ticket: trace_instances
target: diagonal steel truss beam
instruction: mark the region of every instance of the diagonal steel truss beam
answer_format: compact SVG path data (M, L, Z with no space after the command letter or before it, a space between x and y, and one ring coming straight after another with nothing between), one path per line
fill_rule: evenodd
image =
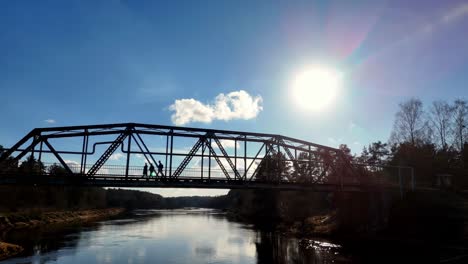
M198 152L199 148L203 145L206 139L205 137L200 137L199 139L192 148L187 155L176 169L172 175L169 177L178 178L190 162L194 156L194 154Z
M121 133L115 140L101 156L96 162L90 169L87 174L87 176L94 176L99 170L102 166L122 143L128 135L130 133Z
M49 143L47 139L46 139L43 141L46 145L51 151L57 159L69 174L73 174L73 172L69 167L67 163L62 159L53 146Z
M16 151L25 143L30 139L33 138L33 143L19 154L18 156L13 159L17 161L23 157L27 152L31 151L32 147L33 149L37 143L37 141L35 145L34 142L34 137L38 135L38 129L34 129L31 131L24 137L9 149L3 153L0 157L0 164L5 161L6 161L8 157Z
M241 177L236 167L229 157L229 156L224 148L221 143L219 139L213 133L212 137L215 141L218 147L222 153L224 157L227 161L233 171L235 175L235 179L237 179L241 180ZM213 151L214 153L214 150Z
M207 147L223 172L228 180L231 180L231 177L230 177L228 172L222 163L219 157L216 153L211 145L208 141L207 142L205 137L205 143Z

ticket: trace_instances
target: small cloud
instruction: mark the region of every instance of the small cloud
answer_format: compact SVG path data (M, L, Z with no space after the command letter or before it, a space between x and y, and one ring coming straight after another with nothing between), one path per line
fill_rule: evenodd
M353 142L354 145L360 145L362 144L358 141Z
M442 21L446 23L453 21L464 16L468 14L468 3L463 3L451 9L442 17Z
M70 160L64 160L64 162L68 165L80 165L80 163L76 162L78 161Z
M247 120L255 118L263 109L262 104L262 96L257 96L253 97L244 90L230 92L226 95L222 93L217 96L216 97L213 104L205 104L192 98L188 99L177 99L173 104L169 106L169 110L174 111L174 113L171 118L173 123L176 125L182 125L193 122L211 123L214 120L222 120L227 121L235 119L240 119Z
M230 140L222 139L220 141L221 144L225 149L230 148L234 148L236 146L236 142L234 140ZM211 144L213 148L217 148L218 147L216 143L217 142L212 142ZM237 147L241 146L240 145L238 141L237 143Z
M119 160L125 156L121 153L114 153L116 154L112 154L109 159L112 160L116 161Z
M47 119L43 121L47 123L49 124L53 124L56 123L56 120L52 119Z
M357 127L357 125L352 121L351 120L348 126L348 130L352 131L353 129Z
M81 164L76 161L72 160L64 160L65 163L69 166L72 171L76 173L80 171Z
M337 139L333 137L329 137L328 140L330 143L335 144L340 144L343 140L344 139L340 138Z

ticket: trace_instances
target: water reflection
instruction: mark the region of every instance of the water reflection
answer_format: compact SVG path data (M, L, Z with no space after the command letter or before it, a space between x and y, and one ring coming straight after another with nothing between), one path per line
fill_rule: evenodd
M127 217L102 222L91 225L52 231L39 230L24 232L9 232L4 239L24 246L26 250L22 256L1 263L132 263L291 263L334 263L338 260L346 261L341 255L339 246L315 241L301 241L270 232L257 230L250 226L228 220L225 216L216 211L208 210L175 210L169 211L151 210L136 211Z

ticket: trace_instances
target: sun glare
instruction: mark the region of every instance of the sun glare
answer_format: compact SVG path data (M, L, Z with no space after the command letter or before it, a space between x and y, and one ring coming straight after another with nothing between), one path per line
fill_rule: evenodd
M292 82L291 89L291 93L293 100L301 109L315 111L319 111L323 110L335 101L341 85L341 74L337 71L331 68L315 66L307 69L296 75Z

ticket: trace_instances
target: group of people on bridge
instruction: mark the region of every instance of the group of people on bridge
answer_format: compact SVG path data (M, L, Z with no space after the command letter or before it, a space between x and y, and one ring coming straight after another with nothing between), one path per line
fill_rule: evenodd
M163 172L163 167L164 169L163 163L162 165L161 161L158 161L157 168L158 169L156 173L155 168L152 163L150 163L149 170L149 176L156 176L154 177L161 176L165 176ZM143 177L148 177L148 166L146 162L143 168Z

